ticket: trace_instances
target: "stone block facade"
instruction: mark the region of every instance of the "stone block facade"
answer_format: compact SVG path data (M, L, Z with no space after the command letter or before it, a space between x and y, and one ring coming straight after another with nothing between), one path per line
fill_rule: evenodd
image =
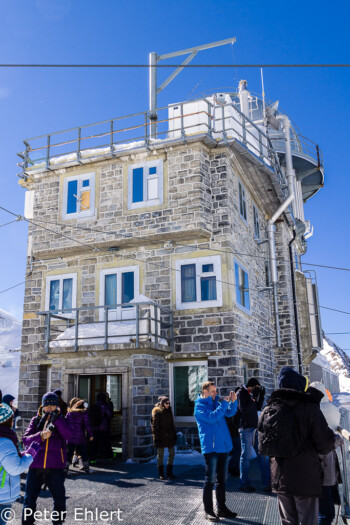
M33 414L47 385L46 379L49 367L52 387L64 387L64 396L75 394L73 376L82 373L123 373L125 402L123 406L126 455L143 458L153 454L150 426L151 411L159 395L169 394L171 363L201 360L207 362L209 378L216 382L220 394L225 394L253 374L270 390L275 387L277 370L284 365L297 365L296 343L288 250L292 230L285 218L277 225L276 238L279 278L279 293L282 348L276 349L272 299L266 268L269 257L267 244L255 239L253 204L259 215L260 241L265 239L266 220L279 205L277 197L273 198L273 183L269 191L267 175L263 174L231 145L211 149L200 141L192 144L158 149L152 152L130 153L115 159L95 162L87 165L34 174L26 184L27 189L35 191L34 219L29 228L32 250L28 263L25 293L19 402L26 419ZM136 351L133 345L111 345L106 351L99 346L85 346L74 352L72 348L46 353L44 317L37 313L47 310L47 277L76 273L76 304L80 309L100 305L101 271L111 268L137 266L139 270L139 291L160 305L172 309L174 316L174 348L156 350L150 345ZM183 259L219 256L222 278L215 283L222 289L222 306L206 307L205 302L192 309L178 309L176 295L180 277L176 264ZM128 210L128 166L150 160L163 160L163 204ZM91 218L62 220L63 180L85 172L95 172L95 214ZM235 261L242 265L249 277L249 312L237 306L237 284L235 276ZM245 188L246 220L241 219L239 183ZM84 322L96 322L96 313L82 314Z

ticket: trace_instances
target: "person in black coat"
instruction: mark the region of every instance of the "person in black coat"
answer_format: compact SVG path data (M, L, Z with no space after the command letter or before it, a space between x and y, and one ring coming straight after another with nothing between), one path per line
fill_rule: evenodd
M166 396L160 396L159 401L152 410L152 417L151 422L154 444L157 448L157 466L160 479L165 479L163 462L164 460L164 449L168 447L169 454L167 468L166 477L171 479L175 478L172 470L175 454L175 447L177 436L172 410L170 406L170 399Z
M274 391L268 401L268 405L277 399L282 401L292 409L296 420L302 445L299 453L292 457L276 457L271 459L272 489L277 493L279 510L282 525L318 525L318 498L322 493L322 473L318 454L326 454L333 450L335 445L335 435L328 426L315 397L304 391L308 380L290 367L282 367L279 376L279 390Z

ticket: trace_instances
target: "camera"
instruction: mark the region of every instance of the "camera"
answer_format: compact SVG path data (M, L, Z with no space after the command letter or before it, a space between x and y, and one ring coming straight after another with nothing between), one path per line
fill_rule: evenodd
M48 423L46 429L52 432L55 430L55 426L54 423L58 416L59 416L59 412L60 411L56 410L52 412L51 412L48 418Z

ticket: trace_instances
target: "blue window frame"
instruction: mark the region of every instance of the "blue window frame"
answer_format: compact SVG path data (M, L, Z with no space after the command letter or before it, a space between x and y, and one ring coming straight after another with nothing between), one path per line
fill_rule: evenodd
M259 213L255 205L253 205L253 214L254 232L254 237L256 240L260 240L260 226Z
M163 202L163 160L155 160L155 161L132 165L128 166L128 207L129 209L160 204Z
M134 272L126 272L122 273L122 303L127 303L134 299L135 294L134 293L135 286L134 285Z
M107 306L115 306L117 303L117 278L116 274L110 274L105 276L105 297L104 304Z
M249 283L249 277L247 272L241 264L236 261L235 264L235 276L236 298L236 305L241 309L250 313L250 306Z
M109 313L109 320L117 319L118 320L125 320L134 318L135 314L133 305L129 303L139 295L139 270L138 266L123 267L111 269L101 270L100 277L100 296L99 294L100 305L104 305L108 307ZM104 310L100 309L100 319L104 319Z
M63 200L62 219L71 219L81 217L93 216L95 213L94 201L95 203L95 173L86 173L63 179Z
M208 256L210 257L195 258L182 261L180 260L176 261L176 309L200 308L222 306L221 266L221 260L220 256Z
M76 274L64 274L60 275L52 276L46 278L46 291L45 308L51 311L67 310L63 314L70 313L70 309L77 307L76 306Z

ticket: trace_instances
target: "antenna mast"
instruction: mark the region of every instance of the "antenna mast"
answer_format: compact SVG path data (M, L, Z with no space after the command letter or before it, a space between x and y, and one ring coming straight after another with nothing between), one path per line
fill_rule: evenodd
M157 132L157 96L184 68L196 55L199 51L216 47L228 44L232 44L236 42L236 38L233 37L228 39L210 43L183 50L158 56L156 52L151 52L149 55L149 117L151 125L150 134L152 138L156 138ZM188 55L181 65L167 78L159 88L157 88L157 65L159 61L178 56L182 56L183 55Z

